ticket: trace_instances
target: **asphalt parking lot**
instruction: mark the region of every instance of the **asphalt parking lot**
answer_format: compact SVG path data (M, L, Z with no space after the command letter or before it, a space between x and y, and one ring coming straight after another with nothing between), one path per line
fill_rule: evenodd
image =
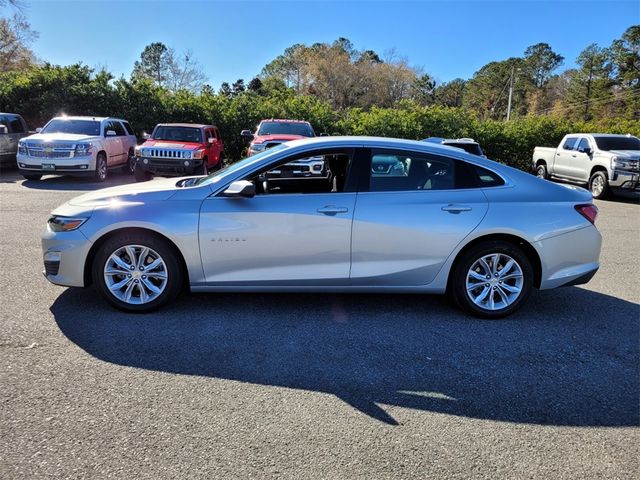
M523 311L503 321L480 321L465 316L439 297L402 295L186 294L174 305L151 315L126 315L107 306L93 289L67 289L49 284L41 274L40 233L51 209L76 195L99 187L82 179L46 176L42 182L26 182L13 170L0 174L0 402L0 478L384 478L637 478L640 473L640 327L640 208L637 195L614 201L597 201L601 213L597 223L604 237L601 269L588 285L535 293ZM109 179L106 186L133 181L119 173Z

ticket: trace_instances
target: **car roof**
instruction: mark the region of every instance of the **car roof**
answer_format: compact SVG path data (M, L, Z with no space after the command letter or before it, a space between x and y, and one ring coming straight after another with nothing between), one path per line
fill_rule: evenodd
M357 136L327 136L323 137L312 137L286 142L286 144L292 148L305 145L313 145L319 147L323 146L340 148L353 147L359 146L363 147L392 149L396 148L402 150L410 149L411 150L437 154L450 154L454 153L465 158L476 160L479 157L469 154L462 149L441 144L421 141L383 137Z
M180 127L201 128L215 128L215 126L207 124L185 123L160 123L155 126L167 126Z
M53 117L53 119L79 120L91 120L96 121L113 120L126 122L126 120L120 118L112 117L85 116L70 116L62 115L60 116Z
M305 120L282 119L276 119L272 118L270 119L264 119L259 123L266 122L287 123L301 123L307 124L311 123Z

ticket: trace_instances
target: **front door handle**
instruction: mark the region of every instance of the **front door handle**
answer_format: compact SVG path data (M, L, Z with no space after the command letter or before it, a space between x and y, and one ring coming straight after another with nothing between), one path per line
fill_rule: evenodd
M344 207L339 207L331 205L330 205L320 208L316 209L318 213L321 213L327 215L334 215L340 213L346 213L348 212L348 208Z
M472 206L462 205L449 204L449 205L444 206L440 209L443 211L456 214L461 212L470 211L472 210Z

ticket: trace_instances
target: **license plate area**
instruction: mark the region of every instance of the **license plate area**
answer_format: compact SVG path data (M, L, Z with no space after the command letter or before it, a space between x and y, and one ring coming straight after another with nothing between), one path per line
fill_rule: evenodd
M42 164L42 169L44 170L48 170L52 171L55 170L55 164L45 163Z

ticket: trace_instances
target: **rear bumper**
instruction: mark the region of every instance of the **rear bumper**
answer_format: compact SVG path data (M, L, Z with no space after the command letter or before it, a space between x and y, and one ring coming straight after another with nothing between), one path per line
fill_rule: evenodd
M601 235L596 227L592 225L567 233L533 243L539 253L542 264L540 288L542 290L565 286L582 284L588 282L598 270L602 239Z

